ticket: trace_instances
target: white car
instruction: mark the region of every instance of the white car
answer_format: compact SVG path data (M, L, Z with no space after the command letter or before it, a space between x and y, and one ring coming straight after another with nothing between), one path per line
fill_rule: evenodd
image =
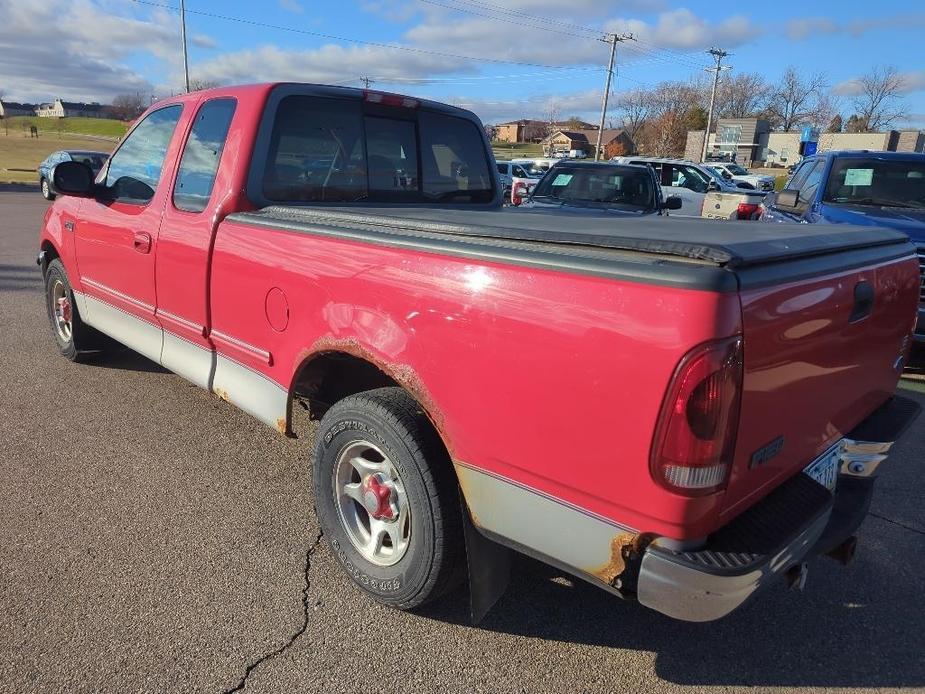
M528 195L533 191L541 176L531 174L524 165L510 161L497 161L497 167L503 190L505 191L505 196L511 195L517 183L522 183Z
M731 162L707 162L705 166L718 172L725 178L735 181L749 183L757 190L764 192L769 192L774 190L775 178L769 175L751 174L743 167Z
M726 179L718 173L699 164L678 159L632 156L622 156L611 159L612 162L637 165L647 165L653 168L660 181L664 198L673 195L681 199L683 206L671 216L701 217L704 213L704 202L708 192L738 193L743 194L749 192L740 188L732 181Z

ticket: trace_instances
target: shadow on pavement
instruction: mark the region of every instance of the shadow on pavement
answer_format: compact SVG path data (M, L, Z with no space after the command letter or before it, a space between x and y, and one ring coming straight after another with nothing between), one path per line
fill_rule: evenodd
M477 628L540 639L656 653L655 674L670 682L683 685L825 687L925 687L925 659L922 648L925 614L919 605L925 586L921 570L925 562L925 518L916 504L913 527L900 527L884 515L873 514L861 529L857 561L847 568L826 557L812 560L805 592L787 592L781 581L759 594L754 601L723 620L704 624L677 622L636 604L623 601L587 583L525 557L517 557L508 591ZM922 416L900 443L901 449L889 461L889 479L880 479L881 508L898 515L894 487L912 485L911 498L920 499L925 487L915 469L920 465L925 420ZM469 625L468 596L459 593L418 613L421 617ZM925 404L925 394L905 393Z
M104 351L89 357L85 363L89 366L107 369L167 374L168 370L127 347L106 338L106 345Z
M0 291L41 291L43 281L41 273L38 267L34 263L30 266L4 264L0 264Z

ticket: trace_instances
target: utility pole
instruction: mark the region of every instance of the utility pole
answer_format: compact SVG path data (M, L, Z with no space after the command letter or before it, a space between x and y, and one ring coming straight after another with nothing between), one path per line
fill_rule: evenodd
M714 57L716 64L714 68L706 68L706 71L714 73L708 115L702 152L702 162L706 162L709 140L709 135L711 130L718 82L720 71L724 69L730 69L732 66L721 66L722 59L729 55L726 51L716 48L712 48L707 52Z
M365 86L365 87L368 91L369 88L371 83L375 81L371 78L367 76L365 76L360 78L360 81L364 82Z
M189 68L188 59L185 14L185 0L180 0L180 11L181 37L183 53L184 70L185 78L185 86L186 94L190 92Z
M608 105L611 83L613 75L617 43L629 40L635 40L631 34L609 34L600 40L611 44L611 49L604 90L601 114L595 152L595 161L599 161L605 122Z

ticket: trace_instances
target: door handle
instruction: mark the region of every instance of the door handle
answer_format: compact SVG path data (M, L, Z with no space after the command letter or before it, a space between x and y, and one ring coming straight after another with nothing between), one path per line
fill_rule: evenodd
M133 245L135 251L145 254L150 253L152 241L150 234L143 232L134 232Z
M875 298L874 290L869 282L862 280L856 284L854 291L854 303L852 311L849 317L849 323L854 323L864 319L870 315L874 306Z

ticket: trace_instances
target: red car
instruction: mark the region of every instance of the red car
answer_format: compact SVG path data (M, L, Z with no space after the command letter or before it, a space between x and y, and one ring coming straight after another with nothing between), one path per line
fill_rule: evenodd
M505 587L510 548L540 557L616 594L680 619L705 621L724 616L778 575L802 582L807 558L820 554L849 555L871 497L875 470L917 408L893 395L911 342L919 289L919 269L913 248L903 234L874 228L791 228L663 219L615 220L612 215L528 214L502 209L498 173L480 122L468 111L397 95L316 85L276 84L206 90L158 102L137 122L96 179L81 163L59 163L53 178L60 199L47 212L39 245L52 330L62 355L80 361L101 347L105 333L292 437L292 408L303 403L318 420L312 482L317 515L331 549L355 584L383 603L408 609L441 595L469 574L474 613L481 616Z

